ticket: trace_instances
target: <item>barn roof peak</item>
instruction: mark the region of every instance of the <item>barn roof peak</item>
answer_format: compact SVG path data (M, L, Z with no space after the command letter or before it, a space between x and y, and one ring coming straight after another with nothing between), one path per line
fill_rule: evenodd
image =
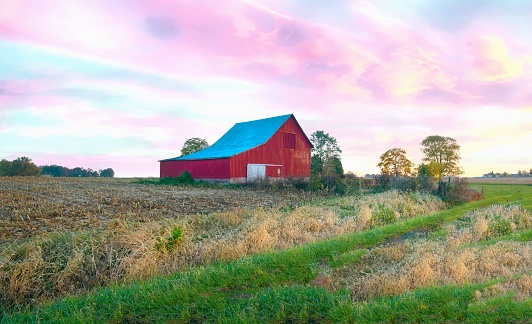
M203 150L185 156L168 159L161 161L184 160L199 160L210 159L227 158L254 148L267 142L289 118L294 117L293 114L279 116L244 122L237 123L218 140L211 146Z

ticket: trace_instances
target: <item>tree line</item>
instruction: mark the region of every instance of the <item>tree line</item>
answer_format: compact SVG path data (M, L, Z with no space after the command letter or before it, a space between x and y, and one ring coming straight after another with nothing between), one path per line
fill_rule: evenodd
M47 165L39 167L33 163L31 159L27 157L20 157L12 161L4 159L0 160L0 176L37 176L41 175L55 177L114 177L115 173L112 168L101 169L97 171L87 168L77 167L70 169L70 168L57 165Z
M343 195L344 194L355 193L362 187L371 188L376 191L381 191L391 189L411 191L419 190L432 192L450 203L458 203L481 199L482 194L468 188L467 180L456 177L463 173L459 164L461 158L460 153L460 146L454 138L435 135L428 136L420 143L423 156L421 163L417 166L407 157L407 153L403 148L395 147L383 153L377 166L380 168L381 174L375 178L369 179L363 179L350 172L344 174L341 158L342 151L335 138L325 131L320 130L312 133L309 139L312 145L311 154L311 172L310 181L305 184L293 183L298 188L306 188L312 190L325 190L331 193ZM207 147L208 143L204 139L198 138L192 138L186 141L181 151L182 155L190 154ZM451 176L455 178L451 182Z
M388 150L380 156L380 162L377 166L380 168L382 176L397 177L409 177L413 176L428 177L437 180L441 180L446 176L457 176L463 173L459 165L460 157L460 146L454 138L436 135L432 135L426 137L421 143L421 150L424 156L420 165L414 169L414 164L406 155L406 151L401 148L393 148Z
M436 135L432 135L426 137L421 143L421 150L423 154L422 162L417 167L407 158L405 150L400 148L394 148L387 151L380 156L381 162L377 165L381 170L381 175L378 179L378 187L384 190L388 189L407 190L419 190L431 192L437 195L443 200L452 204L459 204L482 199L483 195L482 193L470 188L466 179L457 177L463 173L459 165L460 157L460 146L454 138Z
M517 171L517 173L513 174L512 173L504 172L500 173L500 172L495 173L492 171L483 175L483 177L493 177L491 178L500 177L510 177L515 175L518 177L532 177L532 169L529 170L531 171L521 170Z

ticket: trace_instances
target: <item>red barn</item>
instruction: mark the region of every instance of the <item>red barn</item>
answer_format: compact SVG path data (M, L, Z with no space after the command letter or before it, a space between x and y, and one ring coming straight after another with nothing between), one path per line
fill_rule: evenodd
M310 174L310 152L312 145L294 116L293 114L246 122L236 124L216 142L211 146L205 149L186 156L160 160L160 177L178 177L182 171L189 171L194 179L222 181L228 181L235 183L271 178L303 177L308 178Z

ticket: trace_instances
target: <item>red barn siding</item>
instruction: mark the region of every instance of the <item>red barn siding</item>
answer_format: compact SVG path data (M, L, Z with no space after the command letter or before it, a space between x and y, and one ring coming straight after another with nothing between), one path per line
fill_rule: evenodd
M231 180L231 182L245 182L247 177L247 164L261 164L266 165L266 177L271 178L304 177L310 177L310 155L311 145L295 119L292 115L272 136L267 142L257 147L228 158L204 160L180 160L160 161L160 177L178 177L182 171L189 171L194 179L225 180Z
M282 165L281 170L281 178L292 177L310 177L310 144L293 117L290 117L266 143L248 151L241 153L231 157L230 170L232 179L236 178L240 180L246 178L247 164L271 164ZM293 140L288 140L284 133L295 134L295 148L286 148L285 146L294 146ZM275 175L277 177L277 168L275 168ZM267 176L271 176L267 168Z
M230 161L229 157L224 159L200 160L167 161L160 161L160 178L169 177L178 177L182 171L189 171L194 179L211 179L215 180L230 179Z
M282 166L276 165L267 165L266 168L266 177L271 179L280 178L282 177Z

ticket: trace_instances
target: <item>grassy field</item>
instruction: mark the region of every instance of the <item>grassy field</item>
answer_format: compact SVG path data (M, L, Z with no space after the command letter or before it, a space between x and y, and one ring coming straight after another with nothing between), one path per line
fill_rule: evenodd
M429 196L391 192L375 195L335 198L316 198L276 208L238 208L201 215L197 214L140 222L110 220L93 231L40 234L4 248L2 266L4 274L2 297L15 307L15 312L4 307L4 322L34 322L38 321L87 322L117 321L130 322L185 322L192 321L249 322L444 322L525 322L532 317L532 214L532 186L472 184L486 194L484 200L448 209L439 201ZM41 290L16 295L28 287L75 279L87 269L94 269L93 256L110 265L98 271L116 271L117 275L94 285L74 288L50 286L57 293L48 295ZM56 277L45 271L30 273L36 269L45 269L55 266ZM86 291L57 301L57 295ZM41 296L33 304L27 296ZM99 240L104 243L90 245Z
M532 184L532 177L503 177L495 178L476 177L472 178L468 178L469 183L486 184Z

